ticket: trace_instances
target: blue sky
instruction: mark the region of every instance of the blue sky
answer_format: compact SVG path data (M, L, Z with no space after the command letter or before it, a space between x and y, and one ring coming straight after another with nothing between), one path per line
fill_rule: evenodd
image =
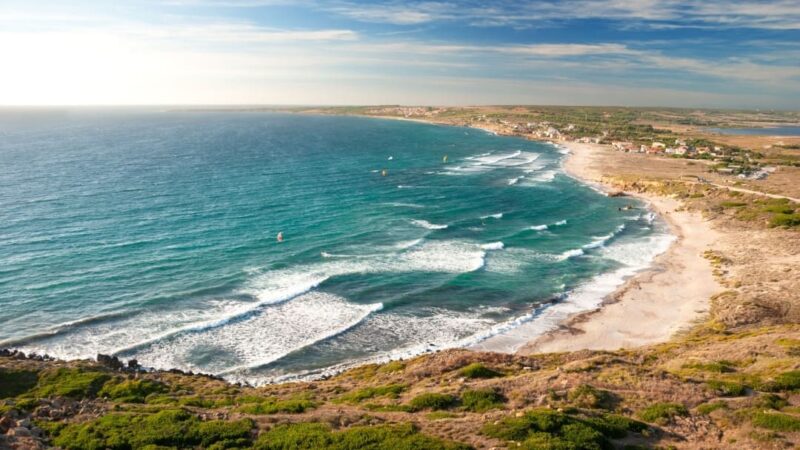
M0 53L4 62L0 77L0 104L580 104L798 109L800 102L800 1L609 0L517 1L406 1L238 0L28 1L4 0L0 5Z

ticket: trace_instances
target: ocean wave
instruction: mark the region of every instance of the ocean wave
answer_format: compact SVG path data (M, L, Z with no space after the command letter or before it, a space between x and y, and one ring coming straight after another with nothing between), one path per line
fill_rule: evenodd
M421 209L426 207L423 205L418 204L414 203L396 202L389 202L387 203L383 203L388 206L408 208Z
M571 249L573 250L568 250L564 252L560 255L560 259L565 260L570 258L580 256L585 254L583 253L585 253L583 249Z
M525 178L522 176L517 176L519 177L512 178L508 180L508 185L514 185L518 183L520 179Z
M405 249L416 246L417 245L423 241L423 240L424 239L420 238L419 239L397 242L393 247L397 249Z
M529 227L531 230L540 231L548 229L548 225L544 224L540 225L536 225Z
M226 374L264 365L284 357L288 354L337 335L352 328L383 307L380 303L365 305L356 304L333 294L318 292L309 292L292 301L267 309L263 313L221 328L215 328L199 333L185 333L161 340L139 350L133 355L145 366L159 368L180 368L218 374ZM197 358L197 351L211 352L207 358Z
M565 219L556 222L551 225L556 226L562 226L567 224L569 222Z
M625 230L625 224L621 224L616 230L608 234L603 236L595 237L592 242L581 247L584 249L591 249L598 248L604 246L611 240L618 236L621 232Z
M493 214L482 216L481 215L480 219L487 219L489 218L500 219L502 218L504 214L502 213L495 213L497 214Z
M448 225L444 224L434 224L425 220L417 219L412 219L410 222L415 225L431 230L439 230L448 228Z
M482 244L480 247L485 250L500 250L504 248L504 246L503 242L491 242L493 243Z
M540 169L543 167L533 163L542 155L534 152L525 152L518 150L511 153L491 154L485 154L477 155L465 158L462 164L456 166L448 167L445 171L446 174L453 175L466 175L486 172L499 169L519 169L528 172Z

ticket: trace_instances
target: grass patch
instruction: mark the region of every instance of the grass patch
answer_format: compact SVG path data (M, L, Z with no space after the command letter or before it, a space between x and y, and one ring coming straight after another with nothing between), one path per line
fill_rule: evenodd
M630 432L640 432L646 429L647 425L621 416L613 415L585 418L546 409L535 409L527 412L522 417L508 417L498 422L486 424L481 431L488 436L507 441L521 443L514 446L529 449L601 449L614 448L609 440L624 437Z
M655 403L639 411L638 416L643 420L647 422L662 424L669 422L674 416L685 416L689 413L684 405L677 403L668 403Z
M756 403L757 406L764 409L768 409L779 410L789 405L789 402L785 399L777 395L773 394L763 394L757 398Z
M133 414L109 414L89 422L71 424L58 431L53 441L55 445L68 450L76 449L137 449L149 446L163 446L180 448L209 447L221 448L250 446L250 432L255 424L249 419L234 421L212 421L202 422L196 417L183 410L164 410L151 415Z
M38 383L38 376L36 372L24 370L8 370L0 368L0 398L6 398L15 397L24 393L33 388Z
M727 404L722 401L711 402L702 404L697 407L698 413L705 415L707 415L717 410L722 409L727 409Z
M723 373L728 373L735 372L734 364L728 361L716 361L712 362L703 363L699 362L696 362L685 364L682 367L686 369L691 369L704 372Z
M390 373L399 372L405 370L405 363L401 361L390 361L380 366L377 372L386 373Z
M237 411L249 414L264 415L280 413L299 414L316 407L315 403L308 399L301 398L282 400L275 398L267 398L255 403L249 403L239 407Z
M774 380L766 383L763 387L764 391L772 392L793 391L800 389L800 370L794 370L779 374Z
M426 393L414 397L410 402L410 406L413 411L428 410L445 410L454 407L458 402L458 398L450 394L432 393Z
M737 208L747 206L747 203L742 202L728 201L724 201L719 204L724 208Z
M781 214L775 214L770 220L770 226L775 227L791 227L800 226L800 213L788 214L783 213Z
M500 372L492 369L488 367L481 363L473 363L466 366L459 370L459 374L464 377L470 379L485 379L499 377L504 375Z
M426 419L435 421L436 420L442 420L456 418L460 416L451 412L443 411L435 411L425 415Z
M712 380L706 383L707 386L720 396L731 397L736 397L745 395L746 391L746 387L743 385L732 381Z
M502 407L506 399L503 395L494 389L477 389L464 391L461 395L461 402L464 409L475 412L483 412L492 409Z
M145 379L140 380L125 380L119 383L107 382L98 393L98 397L107 398L120 403L144 403L148 395L166 393L168 390L167 386L159 382Z
M406 388L406 386L401 384L390 384L390 385L362 388L344 395L338 399L339 401L356 404L369 399L378 397L397 398Z
M791 415L775 412L756 412L751 417L752 424L759 427L776 431L793 432L800 431L800 419Z
M611 393L607 391L598 389L590 385L586 384L587 385L581 385L571 390L568 394L568 400L575 406L583 408L594 408L609 409L613 407L614 399Z
M419 449L442 450L466 450L472 448L463 444L441 440L419 433L413 425L409 424L354 427L343 431L332 431L328 425L317 423L300 423L276 426L260 436L254 447L258 450L331 450L360 449L391 449L406 450Z
M103 372L92 371L75 368L60 368L56 369L51 369L40 372L38 382L35 388L29 392L35 397L52 397L59 396L75 398L95 397L102 388L105 383L112 377L108 374Z

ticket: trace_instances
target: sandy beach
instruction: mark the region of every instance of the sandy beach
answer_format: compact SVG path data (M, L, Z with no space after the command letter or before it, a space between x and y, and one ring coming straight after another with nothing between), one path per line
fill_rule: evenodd
M701 254L721 237L700 214L683 210L676 199L630 193L626 195L635 196L645 201L668 222L677 239L666 252L656 258L651 268L632 277L619 289L605 299L601 308L573 316L557 330L536 338L517 351L522 354L571 351L584 349L611 350L640 346L664 341L701 318L708 312L710 297L722 290L714 277L709 263ZM564 165L565 171L570 175L603 188L599 161L609 149L598 144L560 143L571 151Z

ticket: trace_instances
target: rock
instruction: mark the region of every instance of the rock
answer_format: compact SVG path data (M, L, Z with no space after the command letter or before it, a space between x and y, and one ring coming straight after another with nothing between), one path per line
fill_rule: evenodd
M129 361L128 359L127 365L129 369L136 370L140 368L140 366L137 360L135 359L130 359Z
M10 429L16 426L16 425L15 421L7 417L0 417L0 434L4 434Z
M117 356L113 356L101 354L97 354L97 362L101 365L116 370L122 370L124 366Z
M29 437L31 436L31 432L27 428L21 427L11 428L7 433L7 435L18 437Z
M17 427L19 427L30 428L31 424L30 420L26 419L23 419L16 422Z

